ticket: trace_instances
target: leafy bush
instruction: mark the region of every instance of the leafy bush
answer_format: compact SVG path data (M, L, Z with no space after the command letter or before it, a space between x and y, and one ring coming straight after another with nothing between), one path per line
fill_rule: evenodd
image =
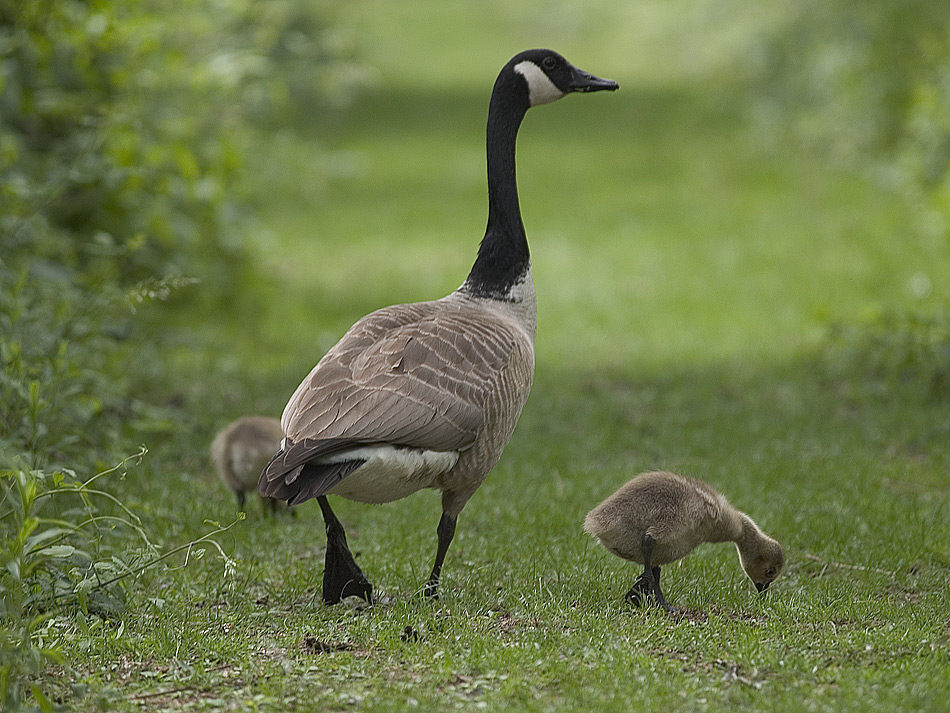
M214 114L187 94L191 84L186 67L178 66L176 36L164 30L155 4L151 13L131 14L136 3L63 2L5 4L0 23L4 50L0 166L2 229L10 263L29 254L33 266L57 271L93 290L107 283L129 285L152 276L183 272L184 268L229 258L235 246L226 236L237 226L237 208L225 198L239 161L227 131L216 127Z
M860 170L868 172L924 207L925 224L907 228L942 233L950 247L950 4L942 0L883 0L873 3L809 0L788 5L786 20L761 40L763 61L756 77L761 94L759 115L769 131L789 129L798 137ZM833 343L878 378L905 382L910 378L928 384L933 394L946 396L950 379L950 332L946 310L934 316L890 314L868 324L834 328Z
M831 345L841 364L860 373L860 383L871 388L882 386L887 389L917 384L932 398L950 400L950 311L929 315L906 313L887 313L862 325L835 325L831 331Z
M241 196L239 178L250 133L271 122L296 120L342 101L341 80L357 66L342 57L345 48L332 29L332 7L295 0L47 0L0 3L0 403L0 698L6 711L24 703L23 680L57 654L37 641L37 632L49 610L64 608L117 616L125 595L119 584L138 564L164 557L135 516L105 487L93 487L104 467L163 428L175 428L174 403L158 390L172 380L187 391L187 376L171 377L157 335L168 329L169 312L140 306L173 298L188 309L200 298L205 310L228 303L252 269L245 250L246 227L252 218ZM33 689L34 703L48 707L40 689Z
M872 3L810 0L788 5L786 20L761 38L761 63L756 65L756 79L762 95L761 114L770 129L785 126L841 158L863 167L874 164L898 184L921 191L943 218L943 228L950 237L950 5L942 0L884 0Z
M6 710L18 710L23 704L22 680L40 673L46 662L64 663L56 647L37 642L56 612L77 607L81 614L75 618L84 634L89 630L85 616L118 619L126 608L126 583L183 551L199 558L205 551L197 546L204 542L217 549L224 564L224 580L231 581L235 565L213 538L231 528L243 515L226 527L217 526L199 538L164 552L148 538L141 519L101 485L100 479L117 473L123 476L129 462L139 463L146 452L144 447L135 454L83 481L69 469L52 471L0 470L0 603L0 698ZM39 685L31 688L32 697L44 711L52 708Z
M113 585L132 568L116 556L102 555L103 545L99 523L123 523L139 530L149 548L153 549L134 515L126 510L126 518L99 514L90 501L95 497L111 498L108 494L92 486L101 474L81 484L70 471L57 471L49 476L42 471L5 470L0 473L0 564L0 698L6 710L16 710L23 702L21 680L26 676L39 674L47 660L63 663L56 648L33 643L41 626L50 616L49 611L59 598L77 601L84 612L115 616L121 613L124 603L124 591ZM77 495L81 506L79 513L62 512L62 497L70 493ZM34 686L33 698L44 707L50 707L40 689Z

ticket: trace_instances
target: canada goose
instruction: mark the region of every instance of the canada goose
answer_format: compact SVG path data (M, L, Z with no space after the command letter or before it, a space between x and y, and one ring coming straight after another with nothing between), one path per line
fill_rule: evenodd
M279 419L261 416L248 416L234 421L218 433L212 442L211 451L211 459L220 477L229 488L235 492L239 507L243 512L246 502L246 492L256 490L260 473L280 444L283 434ZM262 498L263 509L275 511L279 502L271 498Z
M583 527L609 551L621 558L643 564L645 569L625 598L639 606L642 596L652 592L660 605L669 612L673 610L660 589L660 565L668 564L686 555L701 543L733 541L736 545L742 567L761 593L781 574L784 563L783 551L779 543L763 533L747 515L734 508L721 493L703 481L667 472L648 472L636 476L588 513Z
M495 82L489 107L486 136L489 210L487 227L469 276L456 291L437 301L392 306L372 313L358 321L320 361L293 394L282 415L285 442L260 476L259 493L295 504L316 497L326 524L327 546L322 599L330 605L352 594L372 601L372 588L347 549L344 529L330 508L327 493L366 503L391 502L426 487L442 490L442 510L435 561L424 592L436 597L443 560L455 531L457 516L496 463L509 440L529 392L533 376L536 306L529 253L518 200L515 170L515 138L528 107L556 100L570 93L617 89L618 84L579 70L554 51L538 49L520 52L503 67Z

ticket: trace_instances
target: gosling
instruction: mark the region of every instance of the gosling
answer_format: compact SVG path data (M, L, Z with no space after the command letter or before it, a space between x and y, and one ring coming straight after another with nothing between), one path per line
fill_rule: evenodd
M247 491L256 491L260 474L274 453L280 448L283 435L280 421L275 418L260 416L247 416L234 421L217 434L211 446L211 459L221 479L235 493L240 511L244 511ZM262 506L265 513L278 511L279 503L276 499L262 497Z
M736 545L741 565L759 592L764 592L780 574L784 565L783 551L779 543L762 532L749 516L734 508L723 495L703 481L668 472L648 472L637 475L588 513L583 528L615 556L645 565L643 572L624 598L639 607L644 597L652 594L659 605L669 612L677 611L665 598L660 587L660 566L680 559L702 543L733 541Z

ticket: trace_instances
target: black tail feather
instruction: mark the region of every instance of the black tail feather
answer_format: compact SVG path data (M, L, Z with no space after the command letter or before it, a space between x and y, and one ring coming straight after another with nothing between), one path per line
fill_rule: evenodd
M363 464L365 460L354 460L337 463L323 464L305 464L299 477L291 484L285 484L282 489L283 494L276 496L287 501L291 505L296 505L307 500L326 494L330 489Z
M322 495L364 463L365 459L356 459L324 464L319 461L335 454L366 444L362 442L339 438L331 439L305 439L295 442L285 437L283 447L274 455L261 474L258 485L259 495L289 502L293 505Z
M303 463L290 468L283 467L284 450L275 455L262 473L258 487L261 496L288 502L289 505L295 505L324 494L365 462L362 458L334 463Z

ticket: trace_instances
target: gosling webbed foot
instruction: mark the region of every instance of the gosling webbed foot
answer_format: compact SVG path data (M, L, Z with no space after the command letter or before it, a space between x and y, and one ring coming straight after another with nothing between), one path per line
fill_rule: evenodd
M642 605L645 597L651 592L649 580L644 572L639 577L631 588L626 594L624 599L631 604L638 607Z

